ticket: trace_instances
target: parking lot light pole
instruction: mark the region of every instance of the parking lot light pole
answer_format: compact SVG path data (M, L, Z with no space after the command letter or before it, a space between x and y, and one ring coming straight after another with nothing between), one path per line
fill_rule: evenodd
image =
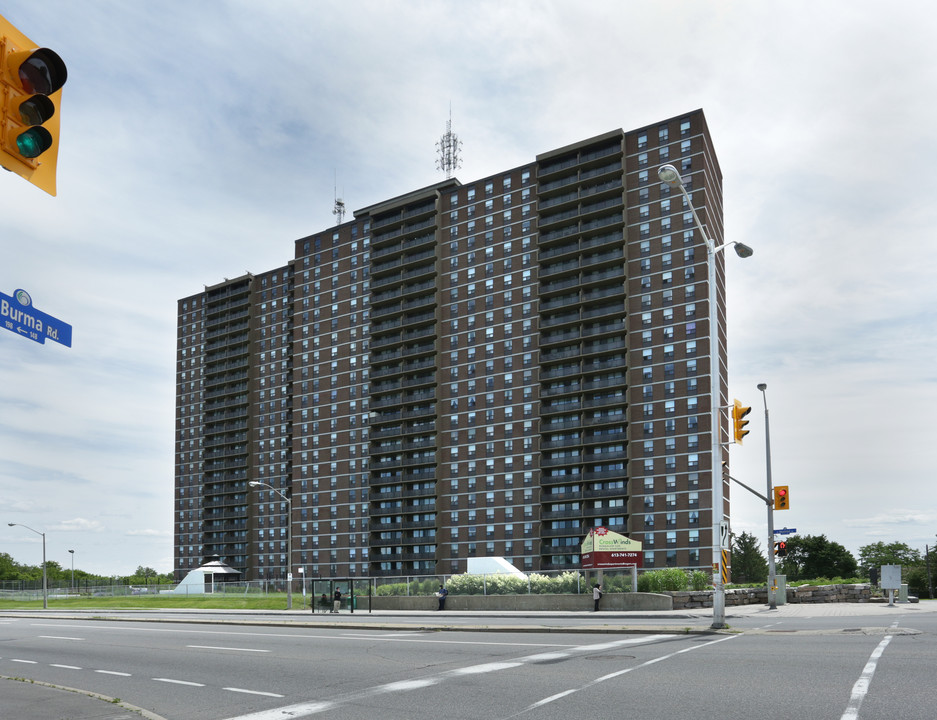
M775 557L774 548L773 491L770 446L769 415L766 399L766 383L758 383L757 388L762 392L765 411L765 437L766 459L766 494L768 533L768 597L770 609L776 609L776 594L777 590Z
M43 608L47 610L48 606L47 568L46 559L46 536L44 532L40 532L30 527L20 523L12 523L8 523L9 527L18 526L23 527L41 536L42 540L43 555L42 570L43 596Z
M721 469L722 465L721 416L721 365L718 316L718 294L716 268L716 255L731 244L740 258L750 257L753 253L750 247L735 241L716 246L705 230L678 171L673 165L666 164L657 169L660 180L675 189L679 189L691 211L696 226L703 237L707 251L710 359L711 433L712 536L713 602L713 629L725 629L725 589L723 579L722 546L722 523L724 519L723 479Z
M266 487L280 496L287 504L287 589L287 609L292 610L292 567L291 563L292 557L292 523L291 498L286 495L282 492L268 484L257 481L250 481L248 484L252 487Z

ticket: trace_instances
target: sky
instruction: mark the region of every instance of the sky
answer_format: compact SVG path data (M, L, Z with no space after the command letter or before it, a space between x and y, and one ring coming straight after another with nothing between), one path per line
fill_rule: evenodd
M935 213L937 70L931 50L937 19L929 2L910 0L899 7L865 0L762 2L750 0L599 0L241 1L5 0L0 13L36 43L56 50L69 68L63 94L56 198L10 173L0 174L0 293L26 289L38 309L73 326L73 346L36 343L0 328L0 549L24 565L41 563L41 537L12 521L46 534L48 560L97 574L126 576L141 566L171 572L176 302L226 278L272 270L293 258L293 241L333 225L336 192L351 211L439 181L435 148L449 118L464 147L457 177L465 183L533 161L537 154L612 130L631 130L702 107L706 115L724 177L725 237L753 247L751 259L728 256L729 394L752 407L749 437L731 449L732 476L765 493L765 405L756 385L766 382L773 484L790 486L790 510L775 513L775 526L827 537L855 553L872 542L902 542L920 550L937 543L937 505L931 423L937 403L937 348L931 304L937 305ZM767 539L765 503L733 483L732 530Z

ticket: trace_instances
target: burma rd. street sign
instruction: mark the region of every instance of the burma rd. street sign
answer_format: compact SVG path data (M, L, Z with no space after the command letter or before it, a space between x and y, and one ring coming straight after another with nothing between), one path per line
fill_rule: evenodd
M797 528L791 529L786 528L780 529L775 529L773 534L780 534L785 535L792 534L797 532Z
M71 348L72 336L72 326L36 309L33 305L31 297L25 290L17 289L11 297L0 292L0 325L9 330L44 345L47 338Z

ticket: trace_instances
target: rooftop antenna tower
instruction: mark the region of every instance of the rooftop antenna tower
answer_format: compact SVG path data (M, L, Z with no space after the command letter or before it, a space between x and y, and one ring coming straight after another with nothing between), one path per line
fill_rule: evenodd
M461 168L461 163L460 152L462 144L458 137L451 129L452 122L451 105L450 102L449 120L447 121L445 133L436 144L438 156L436 165L437 169L446 173L446 178L450 179L454 170Z
M334 204L332 212L337 218L337 225L341 225L345 215L346 209L344 201L337 196L337 173L336 177L334 193Z

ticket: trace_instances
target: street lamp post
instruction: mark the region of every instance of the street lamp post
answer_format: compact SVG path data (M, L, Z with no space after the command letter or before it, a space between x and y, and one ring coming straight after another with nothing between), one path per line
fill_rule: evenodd
M18 526L23 527L41 536L42 537L43 557L42 569L43 595L43 608L47 610L48 606L47 568L46 561L46 537L44 532L40 532L24 524L8 522L9 527Z
M292 574L291 570L292 542L292 523L291 498L286 495L282 492L268 484L257 481L250 481L248 484L252 487L265 487L271 490L283 498L287 504L287 609L292 610Z
M770 446L769 415L766 399L766 383L758 383L757 388L762 392L765 411L765 437L766 459L766 495L768 530L768 597L770 609L776 609L776 571L774 547L773 492Z
M75 549L69 549L68 551L71 556L71 590L74 591L75 584L74 583L74 557Z
M718 318L716 255L730 245L734 246L737 255L742 258L750 257L753 253L750 247L735 241L717 246L707 233L700 219L678 171L673 165L666 164L657 169L660 180L673 188L679 189L690 209L696 226L703 237L707 251L709 302L709 319L711 394L712 538L712 559L714 592L713 599L713 629L725 628L725 589L723 581L722 552L722 523L724 519L723 480L722 473L716 469L722 467L721 416L721 366Z

